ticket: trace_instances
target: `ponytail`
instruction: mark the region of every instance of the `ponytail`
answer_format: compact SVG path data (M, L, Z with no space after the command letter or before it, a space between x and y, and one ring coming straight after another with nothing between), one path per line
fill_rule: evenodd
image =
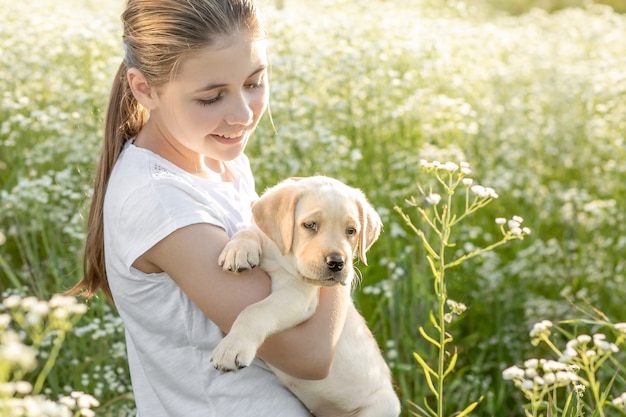
M126 141L137 135L139 131L147 119L147 112L139 104L134 97L128 84L126 64L122 63L119 68L113 82L105 120L104 137L100 160L95 173L94 188L87 224L87 234L83 262L84 277L66 293L75 294L79 292L85 297L90 298L100 289L109 301L113 301L106 273L104 251L104 235L103 212L104 199L108 182L115 163Z
M122 41L124 60L120 66L113 83L106 114L102 152L95 174L94 190L87 223L87 235L83 263L84 276L68 293L80 293L89 298L100 289L111 302L111 293L105 269L103 212L104 200L108 182L114 166L126 142L138 134L148 117L147 111L137 102L130 89L127 78L127 68L136 68L142 72L149 84L154 87L164 85L174 78L179 64L190 52L198 51L224 37L245 30L255 35L265 35L254 0L128 0L126 8L122 15L123 28Z

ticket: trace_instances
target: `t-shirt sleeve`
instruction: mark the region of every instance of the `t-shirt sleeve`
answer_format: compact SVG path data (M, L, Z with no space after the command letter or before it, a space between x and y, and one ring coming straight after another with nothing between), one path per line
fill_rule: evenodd
M118 243L114 245L119 251L119 255L125 267L130 268L136 259L173 232L179 229L193 224L206 223L224 228L224 216L221 212L220 208L192 187L181 184L175 180L162 180L157 183L150 183L133 191L128 197L120 210L125 215L120 216L116 234L113 238Z

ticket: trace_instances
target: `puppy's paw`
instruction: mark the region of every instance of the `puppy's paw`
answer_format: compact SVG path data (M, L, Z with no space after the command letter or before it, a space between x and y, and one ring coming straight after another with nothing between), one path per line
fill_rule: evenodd
M228 335L213 349L211 361L215 369L224 372L236 371L250 365L256 356L256 349L253 345L246 343L239 343L243 341L236 340Z
M259 265L261 254L261 248L256 242L244 239L239 239L235 238L228 242L218 259L219 265L222 266L223 270L233 272L240 272L252 269Z

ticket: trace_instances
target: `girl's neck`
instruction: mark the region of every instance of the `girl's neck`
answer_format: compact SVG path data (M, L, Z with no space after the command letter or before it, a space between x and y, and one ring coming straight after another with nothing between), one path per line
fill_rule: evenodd
M148 122L139 132L134 142L135 146L147 149L167 160L192 175L206 179L220 177L222 181L228 182L233 181L233 177L225 162L209 158L203 155L195 153L182 145L170 139L159 130L158 126Z

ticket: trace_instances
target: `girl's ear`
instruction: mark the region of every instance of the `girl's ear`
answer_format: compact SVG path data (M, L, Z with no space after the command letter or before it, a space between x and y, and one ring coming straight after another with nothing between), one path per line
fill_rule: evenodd
M130 88L135 99L145 108L149 110L152 110L156 108L158 104L158 99L156 89L150 86L142 72L135 68L129 68L127 71L127 77Z

